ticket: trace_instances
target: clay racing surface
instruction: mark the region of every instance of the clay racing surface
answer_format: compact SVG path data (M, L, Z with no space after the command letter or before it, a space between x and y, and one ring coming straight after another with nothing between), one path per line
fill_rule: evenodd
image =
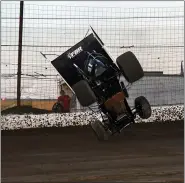
M118 136L112 137L108 142L99 142L95 137L90 127L69 127L58 129L27 130L27 131L2 132L2 182L21 182L25 181L37 182L86 181L136 181L157 181L161 182L166 181L170 182L175 181L183 182L184 154L184 123L182 122L164 123L157 123L137 124L128 128Z

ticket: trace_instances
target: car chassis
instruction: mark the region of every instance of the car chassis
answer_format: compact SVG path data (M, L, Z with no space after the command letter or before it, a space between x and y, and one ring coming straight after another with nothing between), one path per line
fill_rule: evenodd
M138 115L145 120L151 116L151 107L148 101L144 96L140 96L135 99L135 107L131 109L127 101L129 95L127 90L128 86L126 87L123 81L120 81L120 77L122 76L131 84L145 76L143 70L139 62L133 53L129 51L117 57L116 62L115 62L106 49L104 44L91 26L92 33L73 46L68 50L51 62L52 64L60 74L66 83L75 94L78 100L82 106L87 107L97 103L99 111L102 115L102 121L98 120L91 122L91 126L99 140L107 140L109 136L120 132L127 126L135 122L136 115Z

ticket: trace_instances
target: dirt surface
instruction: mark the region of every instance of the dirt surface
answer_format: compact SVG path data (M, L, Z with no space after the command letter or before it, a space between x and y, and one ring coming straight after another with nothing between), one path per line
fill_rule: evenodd
M184 122L165 123L137 124L128 128L119 135L110 138L110 140L105 142L98 142L90 127L72 127L35 130L2 132L2 182L24 182L22 181L41 182L84 181L92 182L93 181L132 181L136 182L140 181L177 182L184 182L183 176L184 160Z

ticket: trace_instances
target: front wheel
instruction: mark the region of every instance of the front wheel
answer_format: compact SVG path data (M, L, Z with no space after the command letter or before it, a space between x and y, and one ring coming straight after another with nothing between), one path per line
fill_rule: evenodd
M97 120L92 122L91 121L91 125L90 123L92 129L97 137L99 139L97 140L103 141L108 140L109 136L108 132L106 130L102 124L101 121Z
M135 107L138 114L142 119L148 119L151 115L152 112L151 107L148 101L144 96L139 96L141 97L137 97L135 100Z

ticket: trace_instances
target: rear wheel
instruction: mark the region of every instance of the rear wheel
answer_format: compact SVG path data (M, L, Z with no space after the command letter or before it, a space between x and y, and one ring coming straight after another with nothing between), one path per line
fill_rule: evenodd
M132 83L140 79L144 76L144 73L142 68L139 62L136 57L133 53L129 51L130 52L127 52L119 56L116 60L116 62L122 73L125 78L128 82Z
M108 140L109 136L108 130L107 132L104 127L101 122L102 121L97 120L93 122L91 122L90 126L91 124L91 127L93 130L98 139L98 140L103 141L104 141Z
M94 93L89 85L85 80L82 80L78 82L72 86L72 88L74 91L78 100L82 106L86 107L91 105L96 102L96 97Z
M151 107L148 101L144 96L139 96L141 97L137 97L135 100L135 107L138 114L142 119L147 119L151 116L152 110L151 112Z

